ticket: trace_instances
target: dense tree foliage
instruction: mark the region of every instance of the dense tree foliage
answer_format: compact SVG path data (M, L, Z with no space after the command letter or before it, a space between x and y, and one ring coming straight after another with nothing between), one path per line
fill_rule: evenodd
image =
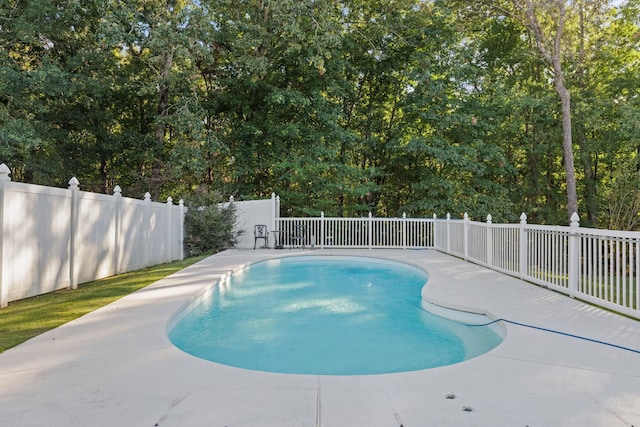
M170 195L185 198L206 192L247 199L279 194L287 215L335 215L424 216L467 213L481 220L490 213L496 221L514 221L525 211L532 222L565 223L575 201L584 225L631 229L639 227L640 183L640 4L639 0L517 1L364 0L322 1L278 0L58 0L54 1L6 0L0 3L0 161L11 167L13 180L59 186L75 175L84 189L109 193L117 183L132 198L150 191L155 199Z

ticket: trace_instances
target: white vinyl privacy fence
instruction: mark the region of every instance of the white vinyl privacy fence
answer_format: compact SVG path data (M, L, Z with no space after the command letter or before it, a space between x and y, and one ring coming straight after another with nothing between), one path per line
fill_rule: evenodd
M242 201L236 201L231 196L229 203L233 203L236 209L236 221L235 226L236 230L239 234L236 247L244 249L253 248L255 243L254 234L254 227L257 225L266 225L269 230L275 230L274 222L279 214L279 198L273 193L270 199ZM269 234L269 242L272 242L273 236ZM262 240L260 244L265 244Z
M76 288L78 284L183 258L183 241L184 207L182 201L175 206L170 197L166 203L152 202L148 193L143 201L122 197L120 187L115 187L113 196L79 191L79 182L74 177L70 180L68 189L54 188L10 181L8 166L1 164L0 169L0 307L6 306L9 302L69 287Z
M640 232L628 232L580 228L577 215L572 216L571 226L552 226L528 224L523 213L519 224L493 224L490 214L485 222L471 221L466 214L462 220L430 218L425 219L393 218L329 218L322 215L318 218L276 218L274 228L282 247L355 248L431 248L549 288L633 317L640 319Z

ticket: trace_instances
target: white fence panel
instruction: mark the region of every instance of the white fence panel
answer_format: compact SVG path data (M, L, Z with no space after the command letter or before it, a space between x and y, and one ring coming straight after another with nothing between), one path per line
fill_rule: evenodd
M79 191L77 179L72 178L69 189L63 189L11 182L9 169L2 163L0 172L0 307L6 306L9 302L69 287L75 288L78 284L147 266L183 258L183 240L184 209L182 202L176 207L169 198L166 204L122 198L118 186L113 196Z
M328 218L323 215L319 218L280 218L276 219L279 242L284 247L302 246L301 242L304 242L304 246L339 248L418 248L433 247L434 237L434 229L432 220L397 218L377 218L373 217L363 218Z
M75 263L77 283L83 283L117 274L116 267L116 207L113 196L84 192L78 192L78 210L75 246L75 254L81 254Z
M369 248L368 239L369 234L368 229L369 219L361 218L334 218L324 219L325 225L324 246L340 248Z
M510 274L518 274L520 262L519 255L519 237L520 231L519 226L507 224L493 224L491 228L492 234L492 264L495 269Z
M488 264L489 258L487 231L488 227L485 224L477 222L470 222L468 226L467 249L466 253L467 259L471 260L479 264L486 265Z
M119 235L119 241L125 241L130 242L126 245L119 245L120 250L118 256L118 273L135 270L149 266L149 248L146 243L148 240L148 231L147 204L142 200L127 198L122 198Z
M167 238L167 233L169 229L170 219L170 207L164 204L155 203L150 205L149 238L150 255L149 259L150 265L155 265L170 261L170 255Z
M578 281L576 294L583 299L635 317L640 310L640 239L630 233L618 232L599 233L600 230L587 230L580 230Z
M171 206L171 230L169 243L170 253L170 261L184 259L184 222L185 212L183 200L180 200L178 205Z
M60 212L68 211L71 205L71 198L68 190L8 182L4 186L4 210L2 232L3 249L2 254L2 282L7 291L5 301L20 299L64 288L70 286L69 259L70 226L67 217Z
M448 253L450 249L449 250L450 238L450 228L448 220L444 220L434 219L433 224L434 243L434 247L438 250L442 252Z
M435 246L434 222L430 220L418 219L404 219L406 239L402 247L417 248L430 248Z
M465 259L465 247L464 243L465 237L465 225L463 220L451 220L447 222L447 224L450 230L449 236L449 242L448 249L449 253L460 257Z
M372 238L371 245L375 247L382 246L390 248L401 248L406 247L406 226L406 220L396 218L380 219L376 218L376 221L371 220L372 234Z
M563 292L568 292L569 282L568 278L569 266L568 261L569 239L569 227L535 226L529 225L527 229L527 241L528 247L527 270L524 276L532 282L548 286Z
M277 236L277 242L279 247L309 247L322 246L322 228L321 226L322 220L318 218L279 218L276 220Z

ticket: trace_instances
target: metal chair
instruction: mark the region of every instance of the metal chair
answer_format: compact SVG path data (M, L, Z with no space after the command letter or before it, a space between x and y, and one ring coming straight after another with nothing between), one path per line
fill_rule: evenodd
M306 231L304 226L300 225L295 225L290 237L291 245L292 248L296 246L296 242L304 250L306 243Z
M268 236L268 232L267 227L268 226L260 224L254 226L254 251L256 248L257 240L259 239L263 239L266 248L269 248Z

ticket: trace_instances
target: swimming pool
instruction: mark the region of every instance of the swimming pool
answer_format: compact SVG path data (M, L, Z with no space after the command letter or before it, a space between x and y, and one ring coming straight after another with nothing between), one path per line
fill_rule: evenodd
M471 327L431 314L421 308L421 290L428 278L424 271L404 263L365 257L308 256L291 256L256 263L229 276L176 315L168 328L169 339L180 349L197 357L235 367L271 372L328 375L362 375L414 371L457 363L483 354L499 344L502 340L492 329L485 327Z

